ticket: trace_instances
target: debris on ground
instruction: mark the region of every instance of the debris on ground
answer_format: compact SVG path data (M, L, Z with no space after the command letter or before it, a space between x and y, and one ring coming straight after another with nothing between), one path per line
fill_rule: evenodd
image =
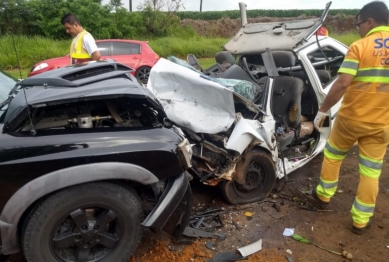
M246 257L251 255L261 250L262 250L262 239L260 239L260 240L244 247L238 249L242 256Z
M206 243L205 241L205 246L209 249L213 251L216 251L216 249L213 243L207 241Z
M286 252L290 254L292 254L292 251L289 249L287 249Z
M297 234L292 234L291 237L296 240L302 243L309 244L309 245L313 245L321 249L337 255L342 256L350 260L352 260L353 257L351 253L350 253L345 250L341 251L343 252L341 253L331 250L327 249L317 244L310 241L304 237L301 236Z
M292 236L293 233L294 235L294 228L285 228L283 234L283 236L289 236L287 237Z

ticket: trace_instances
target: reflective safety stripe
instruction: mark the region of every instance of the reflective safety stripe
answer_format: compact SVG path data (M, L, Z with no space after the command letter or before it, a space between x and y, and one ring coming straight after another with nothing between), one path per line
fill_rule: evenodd
M320 179L320 182L319 182L322 187L326 189L336 187L338 186L338 181L333 182L329 182L322 179Z
M338 73L343 73L350 74L355 76L357 74L357 70L353 69L345 68L340 68L338 71Z
M374 179L378 179L381 173L381 171L383 160L375 160L367 157L360 154L359 161L359 166L360 174Z
M362 76L366 76L383 77L389 77L389 70L385 68L377 68L375 69L362 69L358 70L357 75L357 77Z
M329 200L335 193L337 189L338 183L338 181L328 181L321 178L320 179L319 185L316 188L316 193L320 196L325 198Z
M379 83L389 83L389 77L385 77L367 76L356 76L354 79L355 82L362 82Z
M362 155L360 155L359 158L360 165L361 164L369 168L376 169L380 170L381 169L383 164L383 160L375 160Z
M330 159L337 160L343 160L347 154L349 152L347 151L343 151L335 147L328 141L327 142L324 151L325 158L326 157Z
M344 59L344 60L339 70L338 69L338 73L345 73L350 74L355 76L357 74L357 70L359 65L359 61L351 59Z
M353 205L356 209L362 212L369 213L373 213L375 208L375 204L366 204L362 202L357 198L355 198Z

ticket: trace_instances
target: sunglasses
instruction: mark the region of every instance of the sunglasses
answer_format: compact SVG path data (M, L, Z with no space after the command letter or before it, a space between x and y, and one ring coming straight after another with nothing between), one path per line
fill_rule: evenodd
M367 20L368 19L365 20L355 24L356 29L359 30L360 25L366 22Z

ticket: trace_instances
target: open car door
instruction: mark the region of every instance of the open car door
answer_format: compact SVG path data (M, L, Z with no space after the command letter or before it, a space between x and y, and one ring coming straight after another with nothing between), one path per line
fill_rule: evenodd
M240 7L242 26L235 36L226 43L223 47L223 49L230 52L235 55L252 54L256 54L264 52L266 49L271 47L272 50L292 50L303 41L307 41L322 25L327 15L332 2L328 2L320 18L289 21L265 23L247 23L246 5L241 2Z

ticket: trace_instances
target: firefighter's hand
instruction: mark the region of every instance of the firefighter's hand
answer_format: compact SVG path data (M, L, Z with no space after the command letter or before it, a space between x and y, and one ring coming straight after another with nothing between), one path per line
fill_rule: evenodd
M328 114L319 111L318 112L314 120L314 126L317 131L321 132L321 127L322 127L327 115Z

